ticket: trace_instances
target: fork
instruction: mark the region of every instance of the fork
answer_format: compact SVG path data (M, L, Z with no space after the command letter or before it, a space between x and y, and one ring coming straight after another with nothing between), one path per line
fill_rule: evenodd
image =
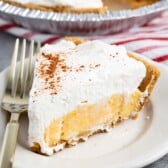
M2 145L0 157L0 168L9 168L13 167L14 156L19 128L19 118L22 113L27 111L28 107L29 92L32 84L33 76L33 57L35 48L34 41L31 41L29 49L29 56L27 66L26 65L26 58L25 60L26 52L26 41L24 38L21 47L19 45L19 39L16 39L12 58L9 72L8 77L7 86L3 97L1 106L3 110L10 112L11 116L6 128ZM17 64L18 54L19 55L20 55L20 61L18 67ZM40 48L40 44L39 42L36 48L36 52ZM19 48L21 48L21 50L20 54L19 53Z

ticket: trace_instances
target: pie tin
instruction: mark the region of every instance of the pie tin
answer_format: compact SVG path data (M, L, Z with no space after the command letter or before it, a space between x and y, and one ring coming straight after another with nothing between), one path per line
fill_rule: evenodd
M147 6L134 10L129 10L113 11L109 10L104 14L95 14L91 13L87 14L78 14L49 12L19 7L0 1L0 16L4 19L12 22L34 31L41 32L45 32L57 34L62 35L103 35L112 34L124 31L130 28L143 25L159 15L162 12L168 8L168 0L162 0L158 2L151 5Z

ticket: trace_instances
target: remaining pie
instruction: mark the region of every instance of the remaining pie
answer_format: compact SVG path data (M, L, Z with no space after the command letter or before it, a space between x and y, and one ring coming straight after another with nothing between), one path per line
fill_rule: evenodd
M136 117L138 113L147 101L159 76L159 71L154 66L143 60L127 53L126 49L122 46L110 45L98 40L94 41L82 41L78 39L69 38L71 39L60 40L57 44L42 46L40 53L37 54L35 64L34 80L30 95L29 110L28 114L29 118L29 143L33 151L36 151L47 155L51 155L55 152L62 150L66 146L76 145L80 140L84 141L93 134L102 131L107 131L119 122L132 117Z
M155 2L160 0L46 0L36 0L38 1L32 0L1 0L18 6L30 8L35 9L51 11L62 12L66 12L85 13L103 13L108 9L116 10L121 9L132 9L137 8L154 3Z

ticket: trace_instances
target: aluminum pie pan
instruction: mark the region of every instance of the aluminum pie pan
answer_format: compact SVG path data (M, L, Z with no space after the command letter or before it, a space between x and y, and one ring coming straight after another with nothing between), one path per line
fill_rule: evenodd
M168 0L162 0L158 2L151 5L147 6L134 10L129 10L113 11L109 10L104 14L75 14L63 13L49 12L19 7L0 1L0 16L5 19L27 28L34 31L39 31L52 33L62 35L101 35L112 34L117 32L121 32L135 26L140 26L146 23L155 17L168 8Z

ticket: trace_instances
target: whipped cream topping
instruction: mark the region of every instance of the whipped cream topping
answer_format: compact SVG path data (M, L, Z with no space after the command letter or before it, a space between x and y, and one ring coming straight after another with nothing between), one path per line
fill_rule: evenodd
M103 7L103 5L102 0L10 0L13 1L23 4L33 4L37 5L52 6L62 5L77 9L88 8L99 8Z
M50 45L45 45L41 50L40 54L38 54L35 65L35 75L33 84L30 95L29 112L29 141L31 146L35 141L40 143L42 152L49 154L52 153L50 149L43 141L43 136L45 129L49 126L52 121L61 117L69 112L73 111L76 107L86 105L94 104L110 98L114 94L120 94L125 95L126 98L137 89L146 74L146 69L143 63L132 58L128 57L126 49L122 46L110 45L98 40L86 42L77 46L73 42L62 40L56 44Z

